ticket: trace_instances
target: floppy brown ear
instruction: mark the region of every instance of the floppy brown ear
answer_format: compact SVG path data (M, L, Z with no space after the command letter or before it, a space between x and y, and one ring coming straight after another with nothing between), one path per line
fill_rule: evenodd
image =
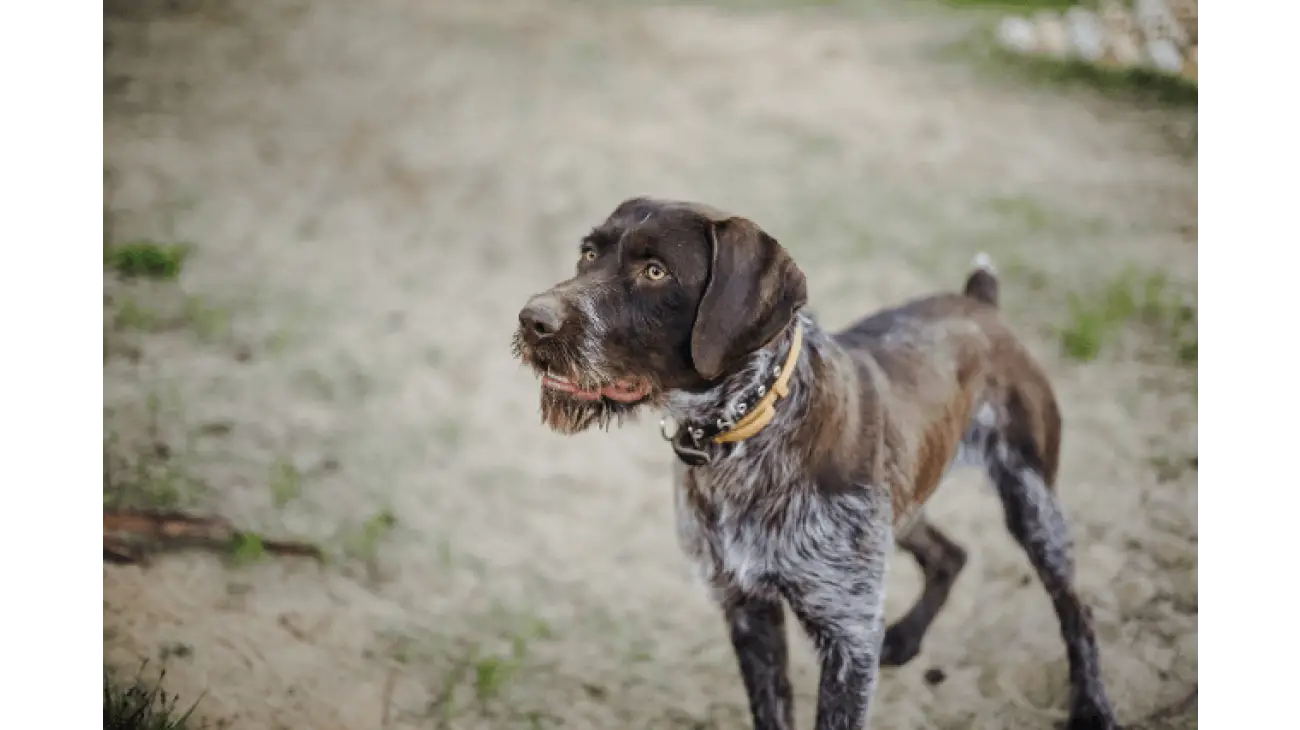
M709 281L698 310L692 334L691 353L695 368L706 380L715 379L745 356L761 348L785 327L807 300L806 279L786 250L773 238L748 219L735 217L712 221L712 261Z

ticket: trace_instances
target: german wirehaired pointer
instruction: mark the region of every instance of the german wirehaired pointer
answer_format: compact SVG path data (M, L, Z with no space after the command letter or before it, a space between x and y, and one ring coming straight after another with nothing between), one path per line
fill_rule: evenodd
M517 356L540 375L542 420L557 432L573 433L615 421L645 405L665 408L664 434L679 459L675 473L678 535L686 552L698 565L725 615L756 730L793 728L792 694L788 676L783 602L811 637L821 658L817 730L857 730L865 725L880 665L902 665L914 657L966 560L966 552L926 520L921 509L949 469L967 464L984 467L996 488L1010 529L1050 595L1067 649L1071 692L1069 728L1119 728L1105 691L1090 614L1072 585L1071 543L1054 491L1062 422L1048 379L998 317L998 281L988 260L979 257L962 293L937 294L871 316L836 334L824 332L806 310L806 279L784 248L753 222L697 204L636 198L624 202L582 240L575 276L532 298L520 313L514 345ZM923 594L905 616L886 629L882 610L886 560L894 543L914 557L925 575Z

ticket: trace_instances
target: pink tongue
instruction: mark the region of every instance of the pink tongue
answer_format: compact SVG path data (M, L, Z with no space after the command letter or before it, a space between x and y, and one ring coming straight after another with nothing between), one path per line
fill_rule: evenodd
M602 394L598 391L590 391L578 389L575 385L569 382L559 380L546 376L544 379L544 385L549 388L570 394L577 398L585 400L599 400Z
M613 385L608 386L601 391L604 396L613 400L626 403L634 402L644 397L646 390L644 387L622 383L617 383Z
M598 390L582 390L570 382L559 381L547 376L545 386L568 393L578 399L593 401L598 400L603 396L615 401L626 403L634 402L645 396L646 387L632 385L625 383L617 383Z

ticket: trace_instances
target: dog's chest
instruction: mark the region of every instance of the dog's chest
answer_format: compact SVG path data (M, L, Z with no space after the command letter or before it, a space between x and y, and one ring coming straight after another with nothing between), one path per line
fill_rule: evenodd
M677 516L679 538L686 553L696 564L705 580L717 589L735 588L751 594L774 592L780 584L797 580L815 554L809 547L825 541L836 530L826 516L826 510L806 485L787 485L764 497L739 490L759 488L754 485L734 483L726 472L698 471L678 481Z

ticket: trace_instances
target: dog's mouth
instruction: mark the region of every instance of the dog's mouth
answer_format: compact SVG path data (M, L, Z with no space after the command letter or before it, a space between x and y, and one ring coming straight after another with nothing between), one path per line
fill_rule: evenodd
M543 389L565 394L580 401L597 402L606 399L622 405L636 405L648 399L652 391L650 383L644 379L636 378L617 379L610 382L592 384L582 383L570 378L547 371L541 375Z
M614 423L621 423L645 404L659 397L659 392L651 378L640 376L610 376L579 364L572 353L528 346L520 335L516 335L512 344L515 356L541 379L540 408L543 422L557 432L568 434L578 433L594 426L607 427Z
M654 396L654 388L647 379L623 378L604 381L590 380L575 376L561 376L550 370L542 370L539 374L542 380L540 403L542 421L558 433L574 434L595 426L607 428L614 423L620 424Z

